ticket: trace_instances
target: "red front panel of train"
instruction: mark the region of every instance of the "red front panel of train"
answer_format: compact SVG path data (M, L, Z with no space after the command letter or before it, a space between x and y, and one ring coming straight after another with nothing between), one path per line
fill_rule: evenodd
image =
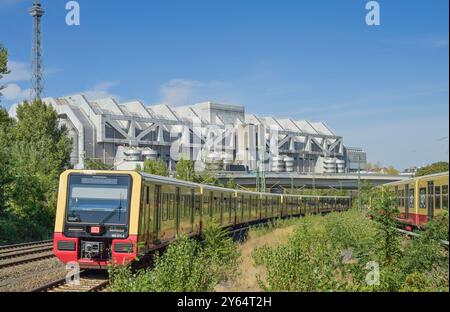
M122 265L130 262L136 259L137 251L137 235L130 235L128 239L113 239L108 247L111 255L110 259L105 259L97 260L99 259L80 258L80 246L81 238L73 238L67 237L62 233L54 233L54 253L56 257L64 263L75 262L79 264L81 268L86 268L105 269L110 264L117 264Z

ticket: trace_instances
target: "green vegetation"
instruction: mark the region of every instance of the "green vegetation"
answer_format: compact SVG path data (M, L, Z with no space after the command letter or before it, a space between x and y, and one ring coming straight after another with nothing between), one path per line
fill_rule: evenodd
M71 143L66 133L66 129L59 126L56 111L38 100L30 103L25 102L17 107L17 121L11 120L3 109L0 109L0 244L15 243L33 240L45 239L51 236L54 220L59 174L69 166Z
M154 261L154 268L134 272L128 267L115 266L110 268L110 285L109 290L115 292L149 292L153 291L160 292L189 292L212 291L219 282L232 278L236 274L239 255L236 244L227 236L226 232L213 224L206 226L204 234L204 245L181 234L168 248L162 256L156 255Z
M194 162L190 160L186 160L182 157L178 162L176 166L176 178L182 180L193 182L193 180L194 182L196 177L194 167Z
M201 172L196 173L194 166L194 162L190 160L187 160L182 157L178 162L176 166L176 178L182 180L199 183L218 186L222 186L217 178L211 170L208 165L205 170Z
M367 171L371 171L373 172L391 175L398 175L400 171L395 168L392 166L387 167L383 167L380 162L376 162L375 164L369 163L367 163L366 168Z
M163 176L169 176L169 170L167 165L163 160L159 159L155 160L145 160L144 163L143 168L139 165L137 166L136 171L142 171L146 173L151 174Z
M417 177L432 174L445 172L449 171L449 163L447 162L437 162L430 165L424 167L417 170L416 175Z
M202 172L196 173L194 181L198 183L210 185L223 187L223 185L221 184L216 176L212 170L211 170L209 165L207 165L207 167Z
M108 165L103 162L102 161L97 159L85 158L85 169L92 170L112 170L113 166Z
M238 186L234 178L230 178L227 182L225 186L226 188L233 189L238 189Z
M10 71L9 71L7 67L8 53L6 49L0 43L0 81L3 77L3 75L9 74ZM0 85L0 99L2 95L1 92L1 90L5 87ZM1 110L1 106L0 108Z
M342 190L338 189L328 188L330 189L294 189L286 188L285 191L286 194L303 195L325 196L349 196L351 193L351 191L343 189Z
M432 222L420 239L406 239L390 227L392 221L388 220L388 215L396 212L392 209L385 210L385 206L392 207L390 193L383 193L377 201L378 208L382 207L386 214L375 222L368 219L365 214L354 210L343 213L333 213L326 216L308 216L299 220L295 226L294 233L287 244L273 248L265 247L258 248L252 253L255 263L264 267L267 271L265 278L259 278L260 287L268 291L448 291L448 252L440 245L437 233L441 233L448 229L448 215L444 221ZM379 279L377 279L377 268L379 268Z

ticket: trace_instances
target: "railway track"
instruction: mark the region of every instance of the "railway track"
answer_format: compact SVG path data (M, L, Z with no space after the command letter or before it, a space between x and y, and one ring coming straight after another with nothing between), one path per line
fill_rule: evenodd
M53 243L50 239L49 241L45 241L35 242L13 245L4 246L0 246L0 269L16 266L36 261L52 258L54 257L53 252Z
M26 256L28 255L46 252L49 252L53 250L53 246L41 246L43 247L36 248L32 248L25 250L14 251L4 252L0 253L0 261L2 261L8 259Z
M421 234L414 232L409 231L397 228L395 228L398 232L410 237L420 237L421 235ZM440 242L442 246L448 249L449 249L449 241L441 240Z
M47 245L53 245L53 240L45 240L43 241L32 242L10 245L6 245L0 246L0 254L12 251L25 250L35 248L38 246Z
M99 292L105 290L109 284L107 273L103 272L97 272L93 273L82 271L80 273L79 283L68 283L65 278L54 281L48 284L30 291L32 292Z

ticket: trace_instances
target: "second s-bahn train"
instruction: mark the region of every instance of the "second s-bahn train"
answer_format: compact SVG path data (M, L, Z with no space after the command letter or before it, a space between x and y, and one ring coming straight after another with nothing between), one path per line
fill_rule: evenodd
M62 174L60 178L54 236L54 255L64 263L77 262L81 268L105 269L110 264L125 264L173 240L179 232L191 236L200 234L205 223L213 219L223 227L231 227L266 219L314 213L347 210L351 205L351 197L303 196L250 192L199 184L132 171L112 171L68 170Z
M428 221L441 214L449 209L449 172L445 172L412 178L407 180L385 184L383 187L387 187L396 194L397 202L397 207L399 212L398 221L409 229L422 227L426 225Z

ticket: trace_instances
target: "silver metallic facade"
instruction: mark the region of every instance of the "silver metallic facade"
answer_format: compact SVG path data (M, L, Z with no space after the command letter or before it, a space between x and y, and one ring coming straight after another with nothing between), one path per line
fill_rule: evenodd
M86 159L100 160L116 169L133 169L147 159L163 159L173 169L180 156L195 160L197 168L202 168L207 164L218 170L263 170L275 172L324 173L344 173L355 168L354 157L348 160L349 153L343 143L343 138L332 131L322 122L309 122L305 120L281 119L273 117L261 117L251 114L246 114L245 107L208 102L180 107L171 107L167 105L157 105L147 106L138 101L119 103L111 98L88 101L82 94L58 98L46 98L42 101L55 108L60 118L61 123L67 127L73 143L71 161L75 168L84 168ZM363 155L361 169L365 167L365 153L360 150ZM15 116L15 107L12 107L10 114Z

